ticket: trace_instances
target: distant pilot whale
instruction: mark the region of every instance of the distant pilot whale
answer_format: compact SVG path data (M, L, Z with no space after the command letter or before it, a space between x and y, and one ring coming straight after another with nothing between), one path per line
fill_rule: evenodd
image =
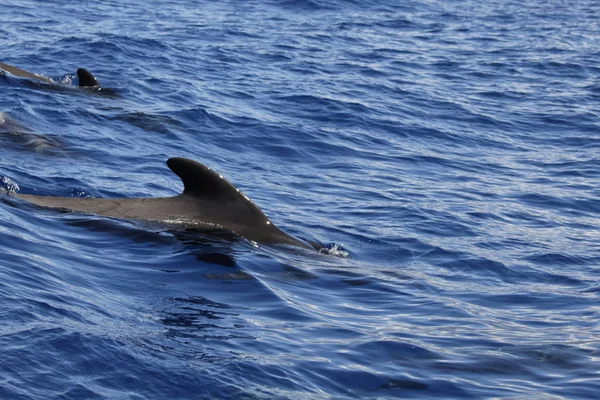
M19 68L4 63L0 63L0 69L7 72L16 77L31 79L39 81L43 83L58 85L60 84L49 78L23 70ZM77 71L77 75L79 80L78 86L84 88L90 88L98 90L107 90L100 86L99 81L87 70L83 68L79 68Z
M18 121L6 112L0 112L0 146L6 149L15 146L19 149L61 156L62 152L61 148L65 145L59 137L52 135L48 135L38 134L28 127Z
M188 228L203 229L214 229L219 228L231 231L238 235L255 242L267 244L286 244L310 249L315 248L320 249L319 244L312 245L291 236L276 227L252 201L219 174L203 164L185 158L170 158L167 162L168 167L181 178L184 186L184 192L176 196L161 198L80 198L41 196L15 193L11 194L37 206L68 211L95 214L123 219L151 221Z

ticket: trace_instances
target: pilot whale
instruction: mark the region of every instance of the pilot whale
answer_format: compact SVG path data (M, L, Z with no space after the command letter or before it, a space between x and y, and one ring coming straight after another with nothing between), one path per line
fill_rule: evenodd
M222 176L208 167L198 162L183 158L171 158L167 160L168 167L183 180L184 192L174 197L154 198L81 198L42 196L16 193L11 194L36 206L67 211L94 214L123 219L157 222L184 228L201 229L225 229L254 242L266 244L285 244L310 249L320 249L319 244L312 245L289 235L276 227L254 203Z
M52 135L45 135L37 133L30 128L22 124L6 112L0 112L0 146L7 148L15 146L19 149L39 153L58 155L62 155L62 148L66 146L59 137Z
M14 66L9 65L4 63L0 63L0 69L10 73L10 74L15 76L30 79L34 79L46 83L53 84L57 84L52 79L36 74L23 70ZM79 87L99 88L100 84L96 78L87 70L83 68L79 68L77 71L77 75L79 79Z

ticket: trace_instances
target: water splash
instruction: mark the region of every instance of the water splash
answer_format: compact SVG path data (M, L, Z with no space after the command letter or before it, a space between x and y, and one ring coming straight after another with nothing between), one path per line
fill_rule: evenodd
M15 193L16 192L20 190L18 184L9 178L5 176L1 176L0 179L1 186L0 187L0 193L9 194Z
M344 245L335 243L333 244L332 244L328 247L323 248L319 250L320 253L325 254L331 255L342 258L346 258L349 256L349 252L345 250L342 246Z

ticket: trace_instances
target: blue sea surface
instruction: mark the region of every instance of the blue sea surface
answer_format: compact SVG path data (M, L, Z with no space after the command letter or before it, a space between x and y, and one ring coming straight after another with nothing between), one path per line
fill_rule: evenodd
M1 62L54 79L56 86L7 74L0 76L0 328L0 399L428 399L596 399L600 397L600 11L597 0L501 1L384 0L116 1L4 1L0 9ZM253 243L247 240L144 223L37 208L8 194L12 192L73 197L156 197L178 195L184 187L164 163L170 157L192 158L218 171L255 202L276 225L293 236L324 243L322 252ZM93 72L105 91L78 90L75 72L81 66Z

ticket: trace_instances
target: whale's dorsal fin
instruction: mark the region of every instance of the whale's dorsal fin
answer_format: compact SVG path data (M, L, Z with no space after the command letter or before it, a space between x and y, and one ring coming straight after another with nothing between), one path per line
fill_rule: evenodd
M79 79L79 86L82 87L93 87L100 86L100 84L96 78L87 70L83 68L79 68L77 71L77 75Z
M307 248L312 248L309 244L287 234L275 226L256 205L219 174L204 165L194 161L182 158L172 158L167 161L168 167L180 177L185 187L183 194L176 196L153 198L96 198L54 197L15 193L13 195L37 206L67 211L94 214L128 220L163 222L171 226L180 226L185 229L225 229L256 243L275 244L284 244Z
M208 167L198 162L183 158L169 158L167 162L168 167L176 174L180 177L184 185L184 194L190 195L208 200L216 200L220 202L233 202L241 200L249 203L258 209L250 200L222 176Z

